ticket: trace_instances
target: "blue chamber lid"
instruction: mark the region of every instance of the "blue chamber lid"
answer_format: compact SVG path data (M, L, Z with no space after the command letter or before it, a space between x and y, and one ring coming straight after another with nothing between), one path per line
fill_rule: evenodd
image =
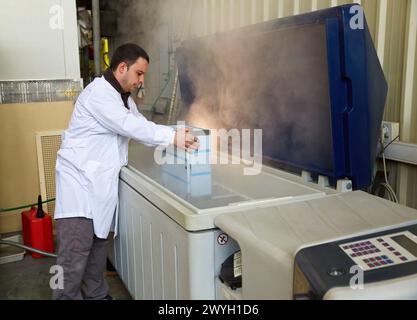
M275 163L329 177L333 180L348 178L352 180L355 188L365 188L371 184L379 134L387 92L387 84L364 18L362 27L357 5L346 5L338 7L271 21L184 42L177 52L177 59L183 108L180 118L195 126L206 128L243 129L263 129L263 157Z

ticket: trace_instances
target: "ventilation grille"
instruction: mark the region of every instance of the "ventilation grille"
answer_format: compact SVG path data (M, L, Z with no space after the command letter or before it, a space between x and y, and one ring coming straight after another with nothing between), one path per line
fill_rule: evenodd
M39 173L41 194L43 201L55 198L55 169L57 153L61 145L61 137L62 131L58 132L45 132L37 133L36 136L37 149ZM53 201L43 205L43 209L45 210L53 217L55 209L55 202Z

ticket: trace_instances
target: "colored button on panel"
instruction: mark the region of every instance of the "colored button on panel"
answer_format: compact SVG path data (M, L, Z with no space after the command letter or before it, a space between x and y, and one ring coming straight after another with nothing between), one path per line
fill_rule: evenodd
M391 252L395 251L395 249L391 247L389 247L388 250L393 251Z
M398 252L394 252L395 255L399 257L400 255L401 257L401 253Z
M368 267L373 268L375 267L374 264L368 264Z
M400 259L405 262L406 261L408 261L408 259L404 257L401 257Z
M380 238L381 239L377 239L377 241L382 243L383 241L384 243L384 240Z

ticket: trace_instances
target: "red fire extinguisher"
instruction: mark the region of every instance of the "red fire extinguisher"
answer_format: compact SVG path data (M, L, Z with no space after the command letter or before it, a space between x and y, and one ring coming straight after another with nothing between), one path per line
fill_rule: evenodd
M22 222L23 236L23 240L24 244L30 247L44 251L54 253L54 247L52 227L52 218L48 214L43 211L42 206L42 200L40 194L38 197L38 207L33 207L28 211L21 212ZM41 258L44 256L38 253L31 252L32 258Z

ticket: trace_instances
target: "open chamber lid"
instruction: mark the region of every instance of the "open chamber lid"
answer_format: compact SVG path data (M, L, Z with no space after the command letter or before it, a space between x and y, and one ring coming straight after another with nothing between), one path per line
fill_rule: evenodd
M387 91L387 85L361 7L353 5L345 5L324 10L252 25L234 30L184 42L177 52L180 86L183 105L180 119L194 126L211 129L263 129L263 156L279 166L283 165L296 170L306 170L318 175L328 176L333 183L338 179L348 178L352 180L355 188L364 188L371 185L379 135Z

